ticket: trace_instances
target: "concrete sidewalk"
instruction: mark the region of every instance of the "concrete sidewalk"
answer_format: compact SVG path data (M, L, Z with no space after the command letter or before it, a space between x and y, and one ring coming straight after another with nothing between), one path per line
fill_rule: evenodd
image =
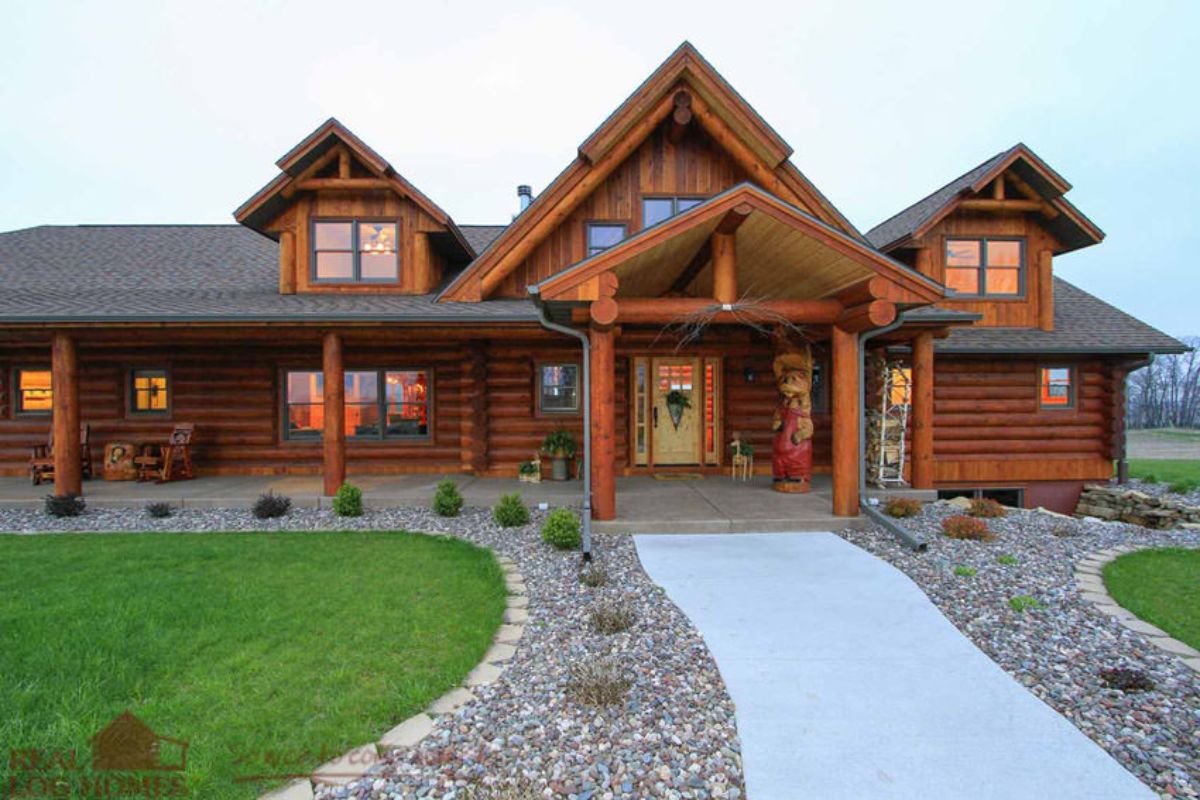
M1152 792L1063 717L1029 693L958 632L906 575L831 533L722 536L636 536L637 549L649 574L697 625L715 657L735 703L750 800L870 798L1022 799L1046 797L1100 800L1155 797Z

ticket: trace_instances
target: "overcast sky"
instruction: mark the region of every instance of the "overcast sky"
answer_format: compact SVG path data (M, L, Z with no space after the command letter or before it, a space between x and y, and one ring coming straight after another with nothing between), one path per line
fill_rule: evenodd
M1172 334L1199 334L1196 255L1200 247L1200 121L1195 84L1200 75L1200 2L872 2L609 2L567 6L521 2L412 3L204 2L7 3L3 10L5 37L0 60L0 231L48 223L229 223L231 211L276 174L275 160L327 117L337 116L461 223L502 223L511 217L518 182L540 190L569 162L582 139L683 39L689 39L793 146L795 163L861 230L869 227L1016 141L1024 141L1076 186L1068 197L1108 233L1106 242L1055 261L1058 274Z

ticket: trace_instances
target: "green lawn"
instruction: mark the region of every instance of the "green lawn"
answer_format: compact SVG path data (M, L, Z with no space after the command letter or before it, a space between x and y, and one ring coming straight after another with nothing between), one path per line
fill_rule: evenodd
M1142 619L1159 627L1174 637L1200 649L1200 550L1171 548L1140 551L1121 556L1104 567L1104 580L1108 591L1118 603Z
M301 533L0 536L0 797L10 792L10 749L76 750L87 767L90 737L127 708L160 735L189 741L186 776L188 796L198 798L251 798L280 781L237 781L244 776L304 772L353 747L370 742L456 684L480 661L502 619L506 592L501 570L489 552L454 539L399 533L320 533ZM70 773L72 785L95 772Z
M1129 464L1130 476L1146 481L1171 485L1173 491L1187 492L1200 486L1200 460L1130 459Z
M1196 442L1200 442L1200 430L1180 428L1165 428L1161 429L1147 429L1142 432L1155 438L1164 439L1173 441Z

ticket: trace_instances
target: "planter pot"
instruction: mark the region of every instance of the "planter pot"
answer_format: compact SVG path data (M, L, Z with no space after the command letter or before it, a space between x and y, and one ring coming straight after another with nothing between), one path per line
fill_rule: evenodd
M568 463L566 457L553 457L551 464L551 478L556 481L565 481L569 479L568 470Z
M526 474L519 474L519 482L536 483L540 483L542 477L537 473L530 473Z

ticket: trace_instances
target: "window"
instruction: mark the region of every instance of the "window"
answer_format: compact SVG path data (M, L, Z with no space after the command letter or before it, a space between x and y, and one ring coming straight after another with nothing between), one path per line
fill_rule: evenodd
M398 278L398 265L397 246L398 238L397 223L388 221L356 221L314 221L313 226L313 277L317 282L395 282Z
M962 488L960 489L942 489L937 491L938 500L950 500L962 497L969 499L990 499L1010 508L1025 508L1024 490L1020 488L996 488L992 489L982 488Z
M162 369L137 369L130 372L130 411L139 414L169 414L169 391L167 371Z
M810 399L812 412L825 413L829 412L828 399L828 390L826 378L826 368L823 360L814 359L812 365Z
M579 411L579 382L580 376L579 365L574 363L566 363L550 364L546 363L539 366L539 411L546 413L573 413Z
M1042 367L1040 371L1040 404L1041 408L1058 409L1066 409L1074 407L1074 370L1070 367Z
M587 256L591 257L618 243L624 239L627 227L622 223L588 223L586 227L586 236Z
M653 198L644 198L642 204L642 227L646 228L655 225L704 202L704 198L664 197L655 197Z
M344 372L345 435L349 439L427 438L430 432L429 370L354 370ZM321 439L324 423L323 374L319 371L291 371L286 374L286 438L293 440L317 440Z
M1018 239L946 239L946 257L945 284L962 295L975 296L1000 296L1019 297L1024 293L1023 241Z
M16 388L16 412L22 414L46 414L52 412L52 382L51 371L47 369L17 369L15 374L14 384Z

